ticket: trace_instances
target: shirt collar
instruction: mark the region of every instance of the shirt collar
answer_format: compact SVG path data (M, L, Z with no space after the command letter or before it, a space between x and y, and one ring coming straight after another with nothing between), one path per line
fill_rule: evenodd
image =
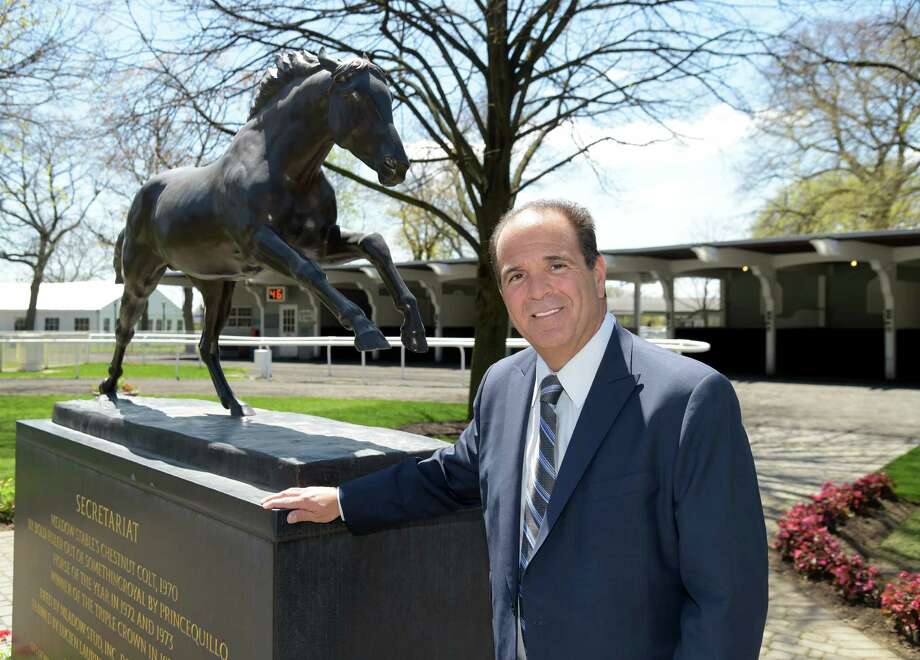
M611 314L607 312L600 327L592 337L579 352L568 361L556 374L560 381L565 393L574 404L576 410L580 410L586 399L614 329L615 319ZM542 357L538 353L536 362L535 385L532 400L532 405L538 398L539 385L545 377L553 373Z

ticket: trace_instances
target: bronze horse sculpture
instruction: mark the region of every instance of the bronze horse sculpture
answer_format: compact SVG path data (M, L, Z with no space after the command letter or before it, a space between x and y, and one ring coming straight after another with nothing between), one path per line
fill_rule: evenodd
M365 257L375 266L402 316L401 341L414 352L428 351L425 331L416 300L396 270L386 244L378 233L364 235L338 227L335 193L320 168L334 144L348 150L377 172L380 184L391 187L403 181L410 164L392 120L392 98L382 70L363 57L344 62L303 52L282 55L261 82L247 122L236 134L224 155L206 166L172 169L152 177L135 196L115 251L116 281L124 283L114 354L107 377L98 390L115 401L124 354L146 302L168 267L184 272L204 297L205 317L199 350L223 406L234 416L253 414L251 409L237 401L220 367L218 338L229 313L235 283L268 268L294 279L300 287L313 291L344 327L354 332L356 348L361 351L390 348L386 338L362 310L330 285L318 263L337 263Z

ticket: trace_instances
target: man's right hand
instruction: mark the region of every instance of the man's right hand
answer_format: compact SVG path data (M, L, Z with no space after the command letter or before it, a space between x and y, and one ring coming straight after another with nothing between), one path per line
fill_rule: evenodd
M264 509L290 509L286 519L288 523L310 522L319 523L328 523L341 516L338 501L338 489L333 487L307 487L303 488L293 487L264 498L261 503Z

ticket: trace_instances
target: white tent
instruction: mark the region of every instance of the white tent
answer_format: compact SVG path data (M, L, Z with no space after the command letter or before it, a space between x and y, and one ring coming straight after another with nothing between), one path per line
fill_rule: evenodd
M35 331L88 332L112 332L115 326L124 285L106 281L83 281L60 283L44 283L40 286L36 310ZM181 301L182 292L174 287L158 287L148 300L148 313L151 331L170 332L183 332ZM0 283L0 332L21 330L29 303L30 283L9 283Z

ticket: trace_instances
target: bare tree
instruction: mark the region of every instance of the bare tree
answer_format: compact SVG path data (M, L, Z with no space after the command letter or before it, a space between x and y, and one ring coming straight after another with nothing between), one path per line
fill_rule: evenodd
M54 28L50 32L39 28L40 20L36 8L25 0L8 0L0 4L0 120L21 119L28 115L37 91L47 95L47 86L58 71L60 60L54 56L59 48Z
M68 3L37 3L26 0L3 0L0 4L0 138L11 132L15 142L16 123L25 122L40 123L43 118L37 111L71 91L83 78L85 61L80 57L77 45L85 29L84 22Z
M409 249L413 259L426 260L470 256L471 249L455 229L424 208L409 204L395 204L391 215L400 222L399 240ZM430 163L420 162L413 167L405 184L405 192L413 197L441 210L450 215L455 224L462 226L470 233L476 232L474 211L467 205L461 174L449 163Z
M38 138L24 129L16 143L0 153L0 259L27 267L32 272L30 300L25 321L25 329L34 330L36 304L40 285L45 279L48 267L65 238L83 223L99 192L90 175L77 161L74 153L67 144L46 134Z
M905 42L875 21L822 21L788 39L785 46L775 52L773 61L765 73L772 86L768 109L760 115L757 126L769 147L752 155L755 184L781 184L782 190L770 201L755 223L754 235L772 235L830 230L880 229L915 225L920 197L920 85L910 76L888 67L828 65L828 53L843 62L867 61L876 54L885 53L907 71L916 71L920 63L920 44ZM910 20L915 31L920 19L916 13L897 20Z
M323 46L339 53L366 54L390 72L395 98L403 105L404 138L425 139L441 151L433 160L449 161L461 175L464 202L472 212L474 231L443 209L404 190L386 189L352 171L330 165L330 169L436 217L463 238L479 257L471 398L488 366L503 356L508 319L488 262L488 245L499 217L515 203L516 196L586 154L596 144L616 140L611 129L616 123L638 118L660 122L676 111L693 112L703 94L737 100L725 84L731 59L746 49L747 33L733 8L722 3L663 0L566 2L485 0L460 4L437 0L361 0L345 2L282 3L245 0L233 3L193 1L186 4L187 19L197 27L181 48L147 43L165 73L176 80L188 106L198 109L212 126L223 123L204 108L217 96L230 106L253 86L253 72L263 69L280 50ZM572 132L568 149L546 149L546 137L559 129Z
M182 308L184 324L186 333L191 333L195 331L193 311L193 291L191 287L183 287L183 304Z
M111 271L111 256L110 251L87 226L87 218L80 226L65 235L49 259L45 271L44 281L53 282L72 282L100 278Z
M702 321L704 327L709 327L709 320L710 312L719 309L719 279L704 277L689 277L681 279L680 296L688 308L691 317L699 317Z
M100 107L106 108L102 123L102 140L109 146L101 154L101 167L110 174L108 190L123 202L109 218L95 222L90 229L98 241L106 246L111 254L115 246L115 237L124 225L124 218L135 194L149 178L162 171L183 166L201 166L211 159L228 138L227 134L204 121L201 113L182 104L183 93L167 73L132 53L125 57L114 59L99 93ZM187 332L194 332L192 287L183 287L183 321ZM150 326L146 308L141 319L141 328L145 330ZM190 345L186 352L194 352Z
M920 34L918 22L920 15L920 0L889 0L886 11L878 12L863 21L863 30L878 38L881 47L870 50L850 51L835 49L825 50L819 45L809 41L801 41L795 33L785 37L796 46L806 51L817 61L832 68L846 67L861 69L873 69L895 74L920 86L920 59L916 56L920 50ZM911 51L913 56L905 57Z
M201 166L216 155L216 150L228 140L226 133L202 122L197 113L182 105L180 94L167 76L148 67L131 64L124 65L110 75L106 88L100 97L106 109L102 124L105 138L108 145L102 165L113 173L110 189L129 203L140 186L158 172L182 166Z

